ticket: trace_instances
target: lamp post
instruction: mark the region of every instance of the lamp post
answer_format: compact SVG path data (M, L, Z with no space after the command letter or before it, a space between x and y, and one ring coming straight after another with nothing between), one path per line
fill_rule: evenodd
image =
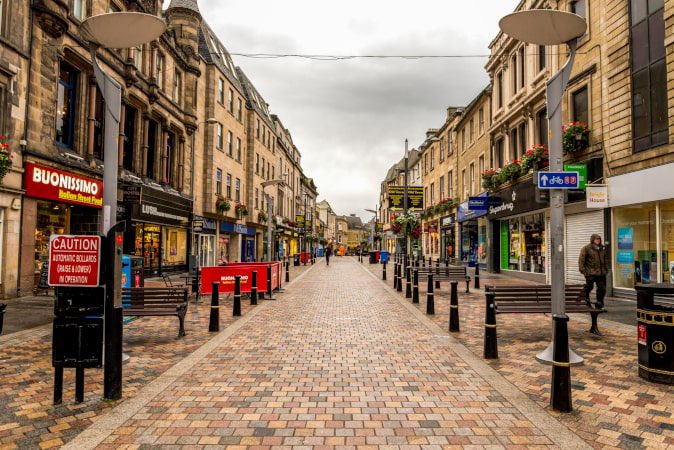
M374 214L374 219L372 227L371 242L371 250L375 250L376 252L376 247L374 239L376 234L377 214L377 208L375 205L375 209L365 209L365 211L370 212Z
M82 23L81 30L88 42L96 81L105 101L103 200L103 219L101 225L101 234L107 234L118 242L121 241L121 227L113 226L116 221L118 168L118 139L121 105L121 85L104 71L98 61L97 52L99 48L132 48L158 38L164 32L166 25L161 18L147 14L132 12L121 12L91 16ZM105 264L106 272L106 291L104 307L104 398L116 400L122 397L122 352L123 318L121 302L121 249L118 244Z
M403 213L406 217L408 213L408 139L405 139L404 169L404 190L403 209ZM404 267L407 267L408 254L407 251L407 226L405 225L403 229L403 246L402 244L404 259Z
M306 253L307 235L306 223L307 221L307 200L308 196L307 191L303 192L304 200L304 207L303 212L304 210L302 228L304 231L303 243L302 248L302 253ZM306 255L304 255L304 264L306 267Z
M563 171L562 127L561 102L564 91L567 85L575 56L578 40L585 33L587 26L584 19L574 14L555 10L536 9L513 13L502 18L499 23L501 30L514 39L537 45L556 45L567 44L570 51L566 64L547 82L546 89L547 114L549 123L549 132L548 139L549 147L550 171ZM550 231L552 311L553 316L562 316L565 312L565 269L564 246L564 191L560 189L552 189L550 193L551 227ZM553 333L552 342L545 351L536 356L539 361L553 363L553 347L556 340L553 321ZM580 364L584 360L569 349L570 364ZM568 338L564 347L568 347Z
M273 204L273 200L271 196L265 191L265 187L275 185L283 185L285 180L279 179L276 180L271 180L263 182L261 184L266 200L268 213L267 216L267 255L268 261L272 261L273 247L273 237L272 226Z

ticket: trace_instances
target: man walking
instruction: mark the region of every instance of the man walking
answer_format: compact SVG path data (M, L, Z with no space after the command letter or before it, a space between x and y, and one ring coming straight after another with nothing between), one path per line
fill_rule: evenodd
M325 249L326 265L328 265L329 267L330 257L332 253L332 246L330 243Z
M608 272L605 249L602 243L601 235L596 234L592 234L590 243L582 248L579 257L579 271L585 276L586 282L585 288L586 300L589 304L590 293L593 289L595 282L597 286L596 298L597 300L595 306L598 310L604 308L604 299L606 292L606 276Z

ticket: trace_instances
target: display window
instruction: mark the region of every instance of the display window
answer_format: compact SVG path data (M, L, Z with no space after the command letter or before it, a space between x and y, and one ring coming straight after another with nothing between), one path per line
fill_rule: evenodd
M479 218L478 221L478 238L477 257L477 261L481 264L486 264L489 253L488 249L487 240L487 224L488 222L486 218Z
M187 230L179 228L164 227L163 234L162 259L162 265L174 267L186 264L187 248Z
M506 239L502 244L502 268L509 270L543 274L545 271L545 227L544 214L537 214L510 219L502 222L502 239Z
M37 201L37 210L35 234L35 273L39 274L42 269L43 264L48 260L50 235L69 234L70 209L67 205L46 201Z
M658 277L657 258L657 219L656 204L641 205L617 208L613 209L613 240L615 244L614 261L615 287L620 288L633 288L634 284L656 282ZM664 215L674 220L674 207L670 204L670 212L663 215L663 232L670 232L672 225L664 223ZM663 265L662 269L668 268L669 253L665 251L662 259Z
M478 229L477 220L473 220L462 223L461 228L461 260L465 263L473 263L477 260L478 242Z
M150 224L136 224L135 255L143 257L143 266L146 273L153 274L157 274L159 270L160 264L161 226Z
M229 243L230 245L230 237L227 233L226 235L220 235L218 242L218 259L217 263L220 264L224 262L229 262L230 260Z
M197 256L199 263L199 267L206 266L215 266L215 260L216 237L217 236L213 235L200 234L196 236L196 246L198 254Z
M662 253L663 261L661 265L662 267L662 281L665 282L674 283L674 201L660 203L661 213L661 221L662 227L661 231Z

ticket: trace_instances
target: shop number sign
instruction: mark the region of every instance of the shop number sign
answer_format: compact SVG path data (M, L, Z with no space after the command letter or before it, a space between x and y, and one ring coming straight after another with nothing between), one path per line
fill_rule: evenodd
M52 235L50 238L48 284L50 286L89 287L95 287L99 285L99 280L101 253L101 236Z

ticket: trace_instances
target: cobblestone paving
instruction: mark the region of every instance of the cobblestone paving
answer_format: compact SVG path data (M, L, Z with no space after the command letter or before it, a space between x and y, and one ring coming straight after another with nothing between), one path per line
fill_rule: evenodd
M74 369L65 369L63 404L58 406L52 405L53 391L53 369L51 365L51 330L49 326L21 333L21 339L15 339L12 334L0 336L0 450L19 448L51 448L63 445L123 401L110 403L102 401L102 369L86 369L85 401L79 405L74 402ZM198 303L190 302L186 318L186 337L177 340L178 322L177 317L156 317L140 318L129 323L124 330L124 351L132 358L124 367L124 399L132 398L146 385L212 338L215 334L208 332L210 298L204 298ZM232 299L221 298L221 331L235 321L231 314ZM291 267L291 280L312 266ZM242 302L242 312L244 316L254 307L245 298Z
M550 339L550 315L518 314L497 315L499 360L487 363L596 449L674 448L674 388L645 381L638 376L636 332L626 333L624 325L615 325L599 317L599 327L604 336L597 337L587 332L590 324L573 314L569 325L570 343L573 349L585 358L585 364L571 369L574 411L569 414L554 413L549 407L551 368L535 361L534 356L546 347ZM460 331L451 335L481 358L483 349L485 299L483 290L476 291L471 282L471 294L464 294L465 283L459 283ZM448 330L449 307L449 284L443 284L440 290L435 290L435 316L430 316L443 329ZM483 288L485 284L527 284L526 280L500 279L481 283ZM426 281L420 284L420 311L426 312ZM381 265L364 265L371 273L381 280ZM393 286L392 265L389 265L388 285Z
M321 263L277 302L266 306L205 358L195 363L186 374L158 393L102 442L101 448L196 445L265 448L342 447L445 448L467 446L502 448L553 447L553 442L510 402L449 348L447 336L435 334L351 258L334 258L328 268Z

